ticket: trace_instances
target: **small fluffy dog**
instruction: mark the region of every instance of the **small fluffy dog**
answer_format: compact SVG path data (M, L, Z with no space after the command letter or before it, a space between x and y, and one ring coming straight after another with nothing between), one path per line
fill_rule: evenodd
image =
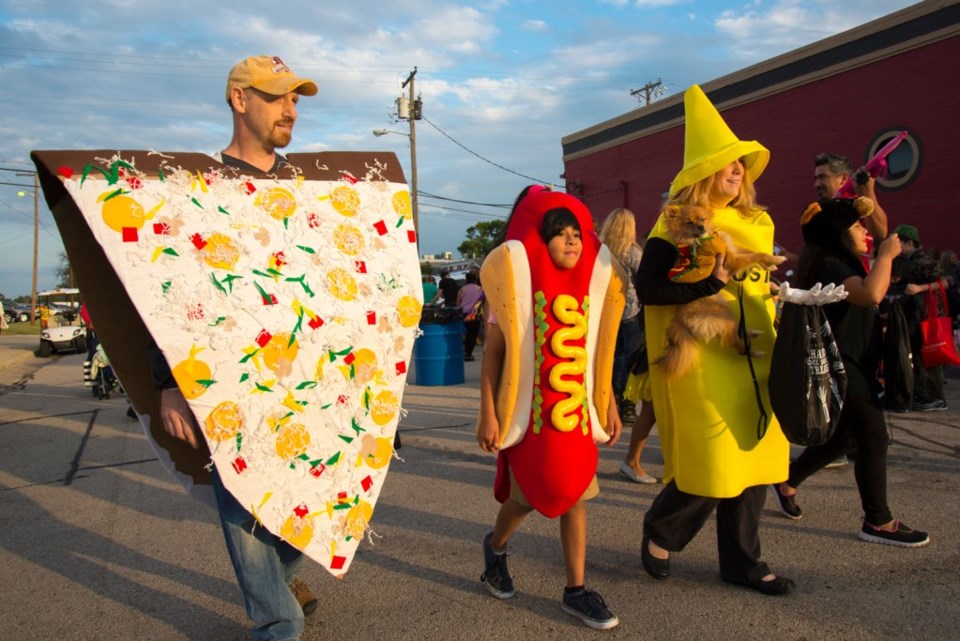
M728 236L711 225L713 212L708 208L688 204L682 207L668 206L664 211L665 220L671 239L681 252L669 275L672 281L686 283L699 282L713 273L717 254L724 254L724 267L732 273L739 273L754 264L770 272L787 259L762 252L752 252L739 249ZM701 298L681 306L666 329L667 345L656 364L662 367L668 378L676 378L684 374L696 363L698 354L695 342L707 342L717 338L743 355L747 348L739 335L735 317L721 296L717 295ZM760 357L762 353L752 351L751 356ZM750 331L750 336L758 336L760 332Z

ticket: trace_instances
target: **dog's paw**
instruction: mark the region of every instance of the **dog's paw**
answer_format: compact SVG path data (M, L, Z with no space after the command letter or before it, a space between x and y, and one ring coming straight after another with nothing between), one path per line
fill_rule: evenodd
M761 262L760 266L765 269L769 271L773 271L777 269L779 265L786 261L788 259L784 256L768 256Z

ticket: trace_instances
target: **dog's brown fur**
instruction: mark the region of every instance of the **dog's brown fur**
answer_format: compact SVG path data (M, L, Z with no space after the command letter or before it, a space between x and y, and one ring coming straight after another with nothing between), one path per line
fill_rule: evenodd
M699 282L713 273L717 254L724 254L724 267L732 274L739 273L754 264L771 272L786 259L766 253L740 250L727 236L712 226L712 209L690 205L682 207L668 206L663 212L670 238L679 248L700 241L692 267L673 279L677 282ZM667 345L656 364L662 367L668 378L677 378L694 366L698 357L697 342L706 342L719 338L722 343L736 349L739 354L746 354L746 346L739 336L735 317L721 296L717 294L692 301L680 307L666 329ZM751 352L754 357L763 356L761 352ZM757 336L760 332L750 331L751 336Z

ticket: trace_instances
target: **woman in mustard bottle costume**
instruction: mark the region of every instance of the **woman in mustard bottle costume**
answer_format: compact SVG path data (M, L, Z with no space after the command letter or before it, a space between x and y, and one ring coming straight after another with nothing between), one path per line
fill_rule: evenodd
M666 345L665 330L679 305L720 292L737 320L744 316L747 329L759 331L749 351L768 355L748 357L717 341L697 345L697 366L669 382L659 366L651 365L650 374L665 463L664 488L645 515L641 559L646 572L659 580L669 576L669 555L684 549L716 509L720 578L771 595L787 594L795 587L793 580L773 574L760 558L759 523L767 485L787 478L790 448L769 408L767 385L774 336L774 308L767 271L754 267L741 274L729 274L719 256L712 274L696 283L675 283L669 275L681 253L671 241L661 214L648 240L635 283L639 299L644 302L650 362L655 363ZM774 226L768 214L756 203L753 183L766 167L770 152L756 141L739 141L700 88L696 84L685 92L685 164L670 186L667 206L701 205L712 209L713 223L743 249L764 252L772 251Z

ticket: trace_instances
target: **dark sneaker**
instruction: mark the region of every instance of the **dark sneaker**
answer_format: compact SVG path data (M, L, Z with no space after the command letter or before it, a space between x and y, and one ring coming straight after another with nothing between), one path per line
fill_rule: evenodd
M304 616L309 616L315 612L318 606L318 600L314 595L307 584L298 578L294 578L289 584L289 588L297 600L303 612Z
M865 521L858 535L860 539L865 541L902 547L918 548L928 545L930 541L927 533L911 529L898 520L894 522L895 527L894 531L889 531L876 528Z
M589 627L595 629L609 629L618 625L619 619L609 611L602 597L597 593L591 590L582 589L571 593L565 591L562 600L562 608L564 612L579 618Z
M924 412L935 411L943 411L947 409L947 404L945 400L941 399L936 399L927 401L914 404L911 409L914 411Z
M507 566L507 553L497 555L489 544L494 532L490 532L484 537L483 547L485 570L481 577L489 592L498 599L506 599L512 597L515 593L512 579Z
M777 501L777 505L784 516L793 520L798 520L802 518L802 512L795 500L795 495L788 496L781 493L779 484L770 485L771 492Z
M824 469L829 469L843 467L848 466L849 462L846 457L841 457L833 461L832 461L824 466Z

